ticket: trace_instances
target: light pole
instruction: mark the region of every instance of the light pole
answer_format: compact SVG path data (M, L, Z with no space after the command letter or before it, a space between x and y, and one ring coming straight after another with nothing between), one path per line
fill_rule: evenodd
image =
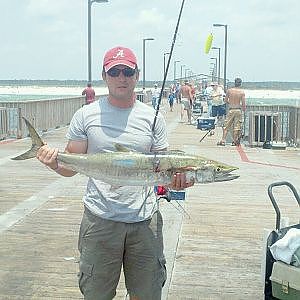
M92 81L91 62L91 7L94 2L99 3L105 3L109 1L107 0L88 0L88 82L90 82Z
M226 76L227 60L227 26L229 25L225 24L213 24L214 27L224 27L225 29L225 37L224 54L224 90L226 93L227 80Z
M215 68L215 64L214 63L210 63L211 67L210 68L211 75L210 73L211 77L211 81L214 81L214 76Z
M164 63L163 66L163 71L164 69L163 73L163 77L165 77L166 67L166 59L165 59L168 54L169 56L170 52L165 52L163 55L164 58L163 63Z
M215 78L217 71L216 73L217 65L217 58L213 57L210 58L210 59L215 61L214 64L214 76Z
M145 71L146 67L145 66L145 42L147 41L151 41L155 39L153 38L143 38L143 90L145 90Z
M212 49L218 50L218 84L220 84L220 47L212 47Z
M175 60L174 63L174 82L175 84L176 76L176 65L179 61L180 63L180 60Z
M181 65L180 78L182 82L183 74L183 67L185 67L185 65Z

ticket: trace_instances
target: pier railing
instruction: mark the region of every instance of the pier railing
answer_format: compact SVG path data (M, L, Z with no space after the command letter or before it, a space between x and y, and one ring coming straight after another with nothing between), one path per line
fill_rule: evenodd
M85 98L81 96L77 97L65 98L58 99L9 102L1 102L0 113L0 139L11 138L19 138L26 137L28 133L21 116L25 116L39 132L41 132L68 125L73 115L85 102ZM276 141L286 142L288 146L300 147L300 107L276 105L271 106L255 105L248 105L245 116L244 127L244 140L248 140L250 146L262 146L265 141L271 142ZM151 90L145 93L141 92L137 92L137 100L144 102L150 102L152 97ZM107 95L102 95L99 97L104 97Z
M7 137L14 137L21 138L27 136L27 130L24 125L23 121L21 117L28 119L39 132L46 131L49 129L68 125L73 115L85 102L85 98L81 96L71 98L34 100L13 102L1 102L1 106L6 109L7 121Z
M266 142L286 142L288 146L300 147L300 107L279 105L248 105L245 116L244 124L245 128L244 129L245 139L248 139L250 146L261 146Z
M7 110L5 108L1 107L0 108L0 139L3 139L7 137L8 127L8 119Z
M32 125L36 128L38 132L43 132L48 130L65 126L69 124L74 113L85 104L85 96L77 96L79 97L74 97L55 99L28 100L24 101L8 102L0 102L0 139L11 138L22 138L28 135L27 129L22 119L23 116L30 121ZM147 102L151 101L151 91L147 91L145 94L140 91L136 93L138 101ZM100 95L99 98L108 96L106 95Z

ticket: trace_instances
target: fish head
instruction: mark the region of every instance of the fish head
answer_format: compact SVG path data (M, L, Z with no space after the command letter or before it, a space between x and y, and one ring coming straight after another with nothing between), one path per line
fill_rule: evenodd
M207 164L206 164L200 168L198 168L195 172L195 181L199 183L219 182L223 181L227 181L235 179L239 177L239 175L232 174L233 171L239 169L236 167L224 164L217 162L211 162Z
M218 182L221 181L227 181L231 180L236 179L240 176L239 175L233 174L231 173L239 168L232 166L224 164L218 163L215 165L214 166L214 181Z

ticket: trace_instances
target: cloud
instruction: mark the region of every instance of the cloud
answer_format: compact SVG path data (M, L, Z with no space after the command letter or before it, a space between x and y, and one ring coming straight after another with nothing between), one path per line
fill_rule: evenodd
M162 13L159 13L158 9L157 8L153 8L151 9L145 10L141 10L138 16L137 24L138 22L138 24L144 26L142 25L148 26L159 27L161 26L167 21Z
M31 16L45 17L46 16L54 16L61 15L68 10L74 5L71 0L59 0L61 1L53 0L29 0L28 4L26 8L26 12Z
M217 53L204 54L204 44L208 34L214 32L214 46L221 47L221 61L223 66L224 43L224 28L212 27L213 23L228 24L228 78L241 73L245 79L273 79L299 80L300 60L296 59L300 48L300 42L297 38L300 25L299 11L300 7L300 0L288 0L284 2L277 0L252 0L247 2L238 0L212 0L204 4L197 0L185 1L169 73L172 79L173 60L181 60L177 67L178 74L182 64L196 73L208 73L212 55ZM87 39L87 0L10 0L0 2L1 19L0 33L3 43L0 49L0 77L5 78L24 73L23 77L47 77L51 68L59 78L72 77L82 78L86 75ZM180 7L182 0L165 1L161 0L142 1L138 0L109 0L108 3L93 3L92 8L92 39L93 73L99 74L99 63L107 49L119 44L127 46L135 50L140 63L142 59L142 38L153 37L154 41L147 43L146 57L147 63L147 79L158 80L162 77L163 53L170 51ZM32 64L38 60L41 68L33 73ZM13 60L16 64L7 64ZM73 65L77 67L72 70Z

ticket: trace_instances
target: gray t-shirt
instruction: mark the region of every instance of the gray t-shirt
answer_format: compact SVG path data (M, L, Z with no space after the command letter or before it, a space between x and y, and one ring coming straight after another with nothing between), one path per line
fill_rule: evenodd
M166 124L164 118L159 113L153 135L152 128L155 112L152 107L138 101L130 108L119 108L111 105L106 97L84 106L75 113L71 121L67 135L68 140L87 140L88 144L87 153L94 153L109 150L115 151L114 144L117 143L134 150L141 152L159 151L168 147L167 139ZM129 223L139 222L150 218L157 209L157 205L154 193L151 188L136 186L114 186L99 180L93 178L89 178L86 192L83 198L84 204L92 213L106 219Z

